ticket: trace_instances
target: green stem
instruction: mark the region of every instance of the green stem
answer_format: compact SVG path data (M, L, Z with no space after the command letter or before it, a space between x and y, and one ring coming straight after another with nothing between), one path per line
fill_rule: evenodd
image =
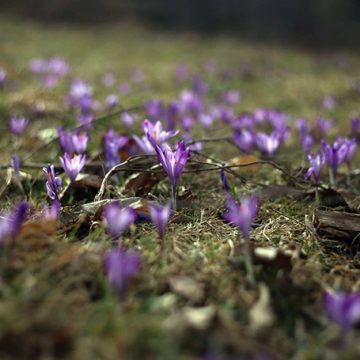
M329 168L329 178L331 186L334 186L335 184L335 175L331 168Z
M250 252L250 249L249 238L245 238L244 251L244 261L247 277L248 280L251 285L254 286L256 285L256 281L255 279L253 266L252 259Z
M318 207L320 205L319 190L317 186L316 185L315 192L315 202Z
M172 183L171 187L172 201L173 209L175 212L177 207L176 190L176 185L173 185Z

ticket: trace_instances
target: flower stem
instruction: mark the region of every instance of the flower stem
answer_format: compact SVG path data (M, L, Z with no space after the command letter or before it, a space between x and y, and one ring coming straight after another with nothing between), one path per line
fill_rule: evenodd
M319 190L317 186L316 185L315 192L315 202L318 207L320 205Z
M251 285L254 286L256 285L256 281L255 279L253 266L252 259L250 252L249 239L247 238L245 238L244 251L244 263L248 280Z
M171 186L171 190L172 200L173 209L175 212L177 207L176 190L176 185L172 184Z
M335 175L334 171L330 168L329 169L329 175L330 185L333 186L335 185Z

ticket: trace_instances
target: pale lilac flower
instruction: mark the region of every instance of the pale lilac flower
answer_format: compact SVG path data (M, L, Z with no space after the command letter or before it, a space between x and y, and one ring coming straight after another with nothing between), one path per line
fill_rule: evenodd
M136 211L130 207L126 207L122 208L119 201L116 201L104 207L104 216L110 233L113 239L117 238L127 231L134 222L136 217Z
M268 135L262 132L260 132L256 134L256 144L263 155L273 156L275 152L276 152L280 145L280 141L279 137L277 133L272 133Z
M71 158L66 152L60 159L61 164L65 172L68 176L70 178L71 182L75 182L76 178L84 166L86 160L86 156L82 154L74 154Z
M186 115L181 117L180 121L182 128L185 132L190 132L193 126L194 120L193 122L193 118L190 116Z
M175 80L179 82L183 82L186 80L188 73L188 68L186 64L178 64L175 69L174 74Z
M119 152L128 142L128 137L124 136L120 136L116 135L114 129L110 128L107 132L104 139L106 165L106 167L108 170L117 165L121 162L121 160Z
M202 99L195 93L195 92L187 90L185 90L180 93L180 97L178 102L180 110L183 112L192 112L196 114L197 114L204 108Z
M159 160L164 170L168 174L171 184L175 189L178 181L187 161L189 153L189 149L186 148L184 141L179 141L176 151L172 150L169 145L165 144L161 147L157 145L155 147L156 152Z
M58 136L60 147L63 153L66 153L70 155L71 157L74 153L74 151L73 140L71 132L69 130L63 131L65 130L61 127L59 128L58 129Z
M94 116L90 113L85 113L87 112L83 113L82 113L77 116L77 120L82 128L87 132L90 132L92 127L92 123L94 120Z
M88 140L88 136L87 133L81 133L77 130L76 129L73 135L72 133L72 141L73 149L76 154L82 154L86 152Z
M351 119L351 135L354 137L359 137L360 133L360 118L358 117Z
M329 317L344 331L350 330L352 326L359 322L360 318L360 292L352 293L334 293L326 292L324 298L324 303L326 311Z
M204 113L200 113L198 117L198 120L201 125L204 129L209 129L213 125L214 119L210 114Z
M25 219L28 208L28 204L25 202L21 202L17 204L15 210L11 213L3 214L0 218L0 244L7 238L11 237L13 241L19 233L21 228L21 226Z
M350 169L351 166L351 162L357 148L357 143L355 138L351 138L338 137L333 145L338 147L345 146L344 162L345 162Z
M198 75L194 75L192 79L192 89L195 93L200 94L205 94L208 90L209 87L208 86L206 82Z
M304 133L306 134L300 134L300 142L303 150L306 155L311 149L314 145L315 141L312 135L308 134Z
M225 101L231 105L238 104L241 99L241 95L239 91L234 90L230 90L225 92L224 92L222 96L224 100Z
M315 155L312 153L308 154L308 160L310 164L310 167L307 172L304 179L309 180L310 178L312 174L317 185L319 182L321 169L322 169L325 163L325 158L323 152L319 152L319 154Z
M334 125L334 121L332 120L327 120L321 117L318 117L315 122L316 123L316 127L321 137L324 137L328 132Z
M104 259L104 266L107 277L110 284L112 288L116 295L120 298L125 290L128 283L136 274L139 270L141 263L140 255L135 251L129 251L125 249L119 248L114 248L106 252Z
M224 215L224 218L231 223L239 228L245 240L249 239L249 234L252 224L256 217L258 210L258 195L254 194L249 197L244 197L241 201L241 203L237 203L233 198L233 197L228 194L227 197L227 211Z
M0 68L0 88L3 88L4 86L6 77L6 73L4 69Z
M321 144L325 159L325 163L327 164L331 171L332 177L331 181L332 183L335 179L337 172L338 168L345 160L348 150L348 145L344 143L338 142L336 142L332 145L328 144L323 140L321 140Z
M311 133L310 132L310 126L308 120L302 118L295 120L295 126L298 131L299 131L300 135L307 134Z
M332 110L334 109L336 105L336 101L334 97L330 95L324 96L322 104L324 109L328 110Z
M55 221L58 217L60 211L61 205L59 201L58 200L54 200L50 206L45 205L42 212L42 216L44 220L53 221Z
M169 202L164 206L162 206L158 204L149 204L149 209L151 218L153 223L156 225L159 237L161 241L163 240L165 231L165 228L171 213L171 202Z
M172 151L168 144L163 144L162 147L155 145L155 149L159 160L164 170L167 174L170 180L172 191L172 196L173 206L176 210L176 190L177 184L186 164L189 154L189 149L185 145L184 141L179 141L176 151Z
M107 72L103 75L102 80L103 85L107 87L111 87L115 85L116 79L114 73L109 71L110 72Z
M15 135L19 137L23 134L29 123L29 121L28 119L23 117L19 117L13 116L10 120L9 124L10 128L10 131Z
M233 134L233 140L236 146L240 149L244 151L249 152L255 144L256 142L256 134L253 132L246 129L242 129L244 130L235 130Z
M178 134L179 130L173 131L171 131L167 132L163 130L163 127L160 121L157 121L154 126L149 120L144 120L142 125L143 129L144 132L151 144L155 147L155 145L160 145Z
M111 109L115 107L119 104L119 100L118 96L114 94L111 94L107 96L106 100L106 104L109 109Z
M139 69L135 69L132 73L131 77L133 82L138 83L140 83L144 81L145 77L145 75L143 71Z
M49 59L47 65L47 70L55 75L60 76L64 76L68 74L70 69L69 65L65 62L65 60L59 57L53 57Z
M150 100L146 102L145 101L144 108L146 113L150 118L151 120L155 120L154 121L164 117L165 111L163 103L161 100Z
M122 83L121 85L120 83L119 89L120 93L125 96L126 95L128 95L131 91L131 85L127 83Z
M11 163L14 170L15 175L18 177L20 176L20 159L18 155L16 154L15 153L12 157Z
M140 139L138 136L134 135L133 138L140 150L143 154L151 154L155 152L154 146L152 144L149 140L147 136L142 136Z
M41 74L46 72L48 68L48 66L46 60L39 58L35 58L30 61L29 67L32 72L36 74Z
M128 131L130 131L132 127L135 122L136 118L135 115L130 114L127 112L125 112L121 114L121 119L127 130Z
M46 168L43 168L44 173L47 180L46 183L47 193L50 199L54 201L54 200L58 200L58 193L60 192L61 188L62 181L61 178L56 176L54 166L49 164Z

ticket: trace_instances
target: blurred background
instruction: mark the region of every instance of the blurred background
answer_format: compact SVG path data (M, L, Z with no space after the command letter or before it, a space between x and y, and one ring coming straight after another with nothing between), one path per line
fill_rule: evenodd
M13 0L8 2L1 1L0 8L2 13L8 13L37 19L44 22L101 23L124 21L133 21L168 31L194 31L207 34L229 33L253 40L287 42L299 45L322 47L349 46L357 47L360 43L360 0L195 0L50 0Z

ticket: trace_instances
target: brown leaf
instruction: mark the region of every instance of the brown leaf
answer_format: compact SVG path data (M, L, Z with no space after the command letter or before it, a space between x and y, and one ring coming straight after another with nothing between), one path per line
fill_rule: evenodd
M136 196L146 195L151 189L161 181L166 178L166 174L163 172L149 173L151 172L144 172L142 173L137 173L132 175L126 180L123 192L122 193L126 195L130 193Z

